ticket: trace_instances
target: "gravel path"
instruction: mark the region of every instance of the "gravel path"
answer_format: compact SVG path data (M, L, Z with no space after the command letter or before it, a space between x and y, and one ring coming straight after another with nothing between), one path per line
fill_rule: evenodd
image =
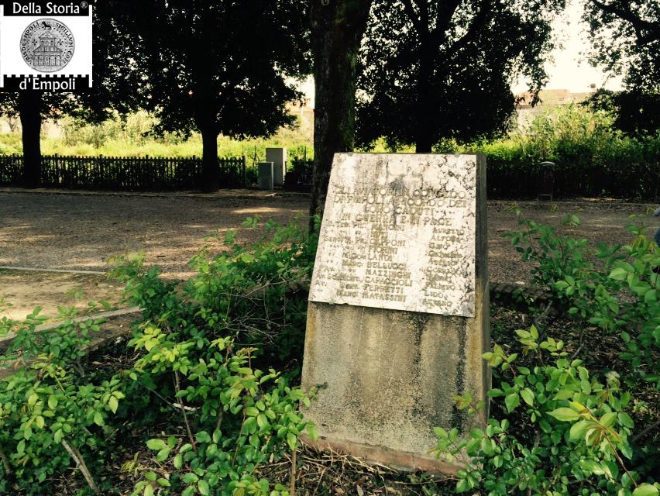
M187 261L202 248L221 249L223 235L230 229L238 230L239 239L248 240L259 234L254 230L241 228L241 223L246 217L257 216L285 223L297 216L303 217L307 210L307 200L298 197L268 198L261 197L251 198L227 196L209 197L114 195L47 194L31 193L0 193L0 266L93 270L106 270L108 261L111 257L132 252L145 252L147 263L160 265L165 272L183 276L187 271Z
M250 241L260 234L258 230L240 228L245 217L256 216L284 223L296 218L304 225L308 204L307 197L285 195L275 196L258 193L221 192L214 195L180 195L80 194L33 192L0 191L0 266L17 266L38 268L92 270L108 270L107 262L112 256L141 251L145 253L147 263L160 265L165 272L173 277L185 277L190 274L187 261L204 246L214 251L222 249L221 240L229 229L237 230L239 239ZM571 229L560 227L561 231L598 242L624 243L630 238L625 228L631 214L640 214L647 225L655 225L651 214L656 206L613 202L557 202L550 204L539 204L535 202L488 202L490 280L500 282L523 282L528 279L529 267L524 265L503 234L518 227L513 207L520 207L528 218L558 226L566 213L576 213L583 222L578 228ZM74 291L76 284L83 284L87 298L95 299L95 287L101 288L104 298L110 288L85 277L77 278L58 274L42 274L38 276L0 271L0 297L16 305L30 298L30 287L35 287L33 296L46 297L49 292L56 295Z

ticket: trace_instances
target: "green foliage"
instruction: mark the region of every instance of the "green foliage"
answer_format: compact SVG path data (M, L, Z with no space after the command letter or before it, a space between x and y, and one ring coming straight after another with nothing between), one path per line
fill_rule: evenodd
M569 105L555 108L541 113L533 119L529 125L501 140L463 144L447 141L438 144L437 149L446 153L483 153L487 156L489 197L536 197L543 173L539 163L547 160L554 162L554 190L557 197L586 196L609 196L623 198L653 199L660 180L660 134L634 137L624 135L613 127L614 116L604 111L593 111L579 105Z
M249 249L235 242L235 233L229 231L224 238L230 251L211 257L203 252L190 263L198 273L181 288L160 279L156 268L145 269L140 258L122 260L123 265L116 269L116 275L124 281L131 301L144 309L144 318L130 343L142 355L129 375L138 389L157 392L157 398L168 405L167 416L180 425L181 434L167 439L151 438L146 446L154 453L154 464L167 465L167 486L148 472L136 486L134 494L202 494L250 495L288 494L283 487L259 479L255 474L256 468L289 450L295 450L299 434L305 430L313 436L313 427L302 420L298 407L309 402L300 389L288 386L289 380L271 368L266 373L254 367L256 363L286 363L300 355L305 321L307 292L316 244L296 223L282 228L267 222L265 237ZM245 228L255 228L260 222L253 217L244 223Z
M633 1L623 0L609 0L586 2L583 18L589 26L589 32L593 48L590 54L591 62L599 65L612 75L623 75L626 86L632 90L644 90L657 94L660 71L660 4L658 0Z
M506 130L515 108L515 100L510 88L510 81L518 75L528 75L532 91L538 91L546 79L543 63L552 45L550 22L566 6L563 0L539 2L504 2L411 0L406 2L387 0L373 3L370 22L362 43L360 62L362 70L358 82L358 142L367 146L383 136L391 147L415 143L419 151L430 152L433 144L444 138L456 138L464 141L499 134Z
M243 345L259 348L258 355L272 360L278 358L283 361L301 356L307 305L307 295L316 249L316 236L309 237L301 227L301 222L294 221L286 227L280 227L270 221L265 224L265 236L249 248L237 243L235 231L228 231L223 239L229 250L214 257L203 251L189 263L197 274L188 280L183 288L161 279L157 268L145 268L140 258L120 259L115 275L124 282L132 303L143 308L146 317L172 329L179 329L184 321L195 327L194 334L206 335L208 339L230 336L236 338ZM259 224L258 218L248 218L243 225L245 229L255 229Z
M551 227L531 221L523 221L524 230L510 234L512 242L525 260L536 263L531 272L535 283L550 289L555 296L560 309L564 309L570 315L597 326L607 332L619 334L627 347L621 357L630 362L631 372L660 387L660 274L660 249L655 242L645 236L643 228L633 226L629 228L634 237L631 243L623 247L601 244L595 249L588 245L586 241L558 235Z
M660 179L660 135L627 136L613 128L614 118L612 114L575 105L556 108L539 114L525 129L512 133L506 138L462 144L454 139L444 139L435 144L434 151L445 153L485 153L488 161L488 193L490 197L535 197L543 174L540 163L548 159L555 162L555 197L604 195L623 198L654 199ZM42 137L43 154L126 156L200 156L202 149L201 137L196 133L186 140L171 133L157 138L150 126L155 122L151 114L130 114L125 121L115 118L98 126L86 125L72 119L63 120L66 139ZM265 159L265 147L284 146L288 148L293 170L297 159L314 158L311 137L299 126L296 130L282 128L270 139L261 138L237 140L224 136L218 137L219 155L224 156L247 156L249 184L256 181L255 163ZM20 134L0 134L0 154L21 153ZM409 147L395 145L391 147L382 139L375 142L374 151L412 151ZM291 179L295 181L302 171L292 170Z
M107 156L194 157L202 157L202 141L199 133L192 133L190 137L185 138L175 133L166 133L161 136L154 131L159 121L151 114L141 111L121 116L115 114L101 123L91 124L77 118L65 117L57 123L62 133L61 137L44 132L41 141L43 155L82 156ZM249 165L265 160L265 148L270 147L286 147L290 158L313 158L311 134L306 127L306 123L299 120L293 128L280 128L271 138L257 138L238 140L223 135L218 138L219 155L223 157L234 157L247 156ZM21 154L23 149L19 132L0 134L0 154L5 155Z
M517 331L525 366L518 363L522 360L517 353L507 355L501 346L483 356L495 370L497 386L489 392L493 406L502 410L503 419L490 418L485 429L474 428L467 438L461 438L457 429L449 431L439 428L435 431L438 438L437 455L450 461L464 463L464 468L458 472L457 493L480 491L490 496L514 494L574 495L616 494L621 495L658 494L659 485L641 483L639 474L625 468L628 461L634 454L629 439L634 423L627 411L630 407L631 395L621 390L618 375L612 372L602 384L584 366L581 360L571 359L564 350L563 342L551 339L541 340L537 328Z
M95 382L86 377L79 363L91 338L89 333L99 330L99 322L73 323L74 311L64 311L61 316L65 318L62 325L51 331L36 332L36 328L45 320L39 317L37 308L24 322L3 321L3 327L16 335L5 355L0 355L0 363L12 361L11 366L23 366L9 377L0 381L0 459L0 492L7 493L21 490L25 494L42 494L48 478L67 469L74 464L85 464L85 460L95 461L93 453L102 449L116 432L108 426L108 421L118 409L120 402L124 396L119 378Z
M296 122L286 107L289 102L300 100L301 94L295 87L295 79L301 79L309 70L307 25L304 21L306 16L306 3L299 0L289 0L277 2L237 2L221 1L201 4L177 0L164 4L159 1L149 0L139 3L123 1L121 10L124 15L121 21L133 38L142 40L133 56L141 61L139 68L143 76L137 90L142 106L158 116L157 132L176 132L188 137L193 130L204 136L203 157L205 185L210 191L218 186L217 148L213 142L219 134L239 138L272 136L280 127Z
M62 311L63 324L48 332L36 332L43 320L37 310L23 322L0 320L0 334L16 334L8 351L0 357L18 369L0 383L0 493L47 494L53 480L66 474L74 465L80 467L90 490L114 493L105 476L110 456L126 456L125 441L144 448L122 466L134 483L134 494L235 495L287 495L286 489L258 476L259 467L296 448L302 431L314 438L315 428L303 420L300 408L310 402L300 388L289 385L297 374L273 369L271 363L287 364L301 356L308 288L317 239L309 236L296 223L282 228L268 222L263 240L248 248L237 243L233 232L226 233L227 252L213 257L202 253L190 263L199 273L182 287L161 279L157 268L145 268L140 257L124 258L114 274L126 283L127 297L144 309L142 321L136 323L129 345L134 358L128 368L93 372L86 356L92 333L99 330L99 322L75 322L73 311ZM245 229L257 228L259 219L247 219Z
M172 407L179 410L188 434L164 439L154 438L147 441L146 447L153 452L155 464L169 464L165 480L150 478L149 473L136 485L134 494L147 494L160 488L162 494L204 495L209 494L238 495L243 494L270 495L271 484L253 475L257 467L288 450L296 450L298 437L304 430L313 431L302 419L297 406L310 403L299 388L290 388L284 379L272 369L266 374L250 366L253 348L240 348L233 353L234 340L220 338L205 344L201 353L194 340L182 341L176 333L166 334L152 328L137 334L132 343L137 350L149 350L136 365L132 378L138 382L152 381L166 374L175 374L175 392ZM281 487L275 486L276 494L287 494Z
M60 123L63 133L63 146L89 145L96 149L100 149L110 142L121 142L125 146L141 147L147 144L153 129L156 124L156 119L142 110L125 116L114 113L109 119L97 124L91 124L79 119L67 118ZM176 136L168 136L168 140L176 145Z
M644 229L632 227L633 241L625 247L601 245L595 250L585 241L559 235L551 227L522 219L522 230L508 234L524 261L533 262L532 275L534 283L552 291L551 305L537 318L543 322L551 307L557 315L573 319L580 325L591 325L621 337L621 357L631 363L623 376L611 369L602 378L588 370L583 360L576 358L582 346L572 356L567 352L563 341L544 335L534 324L529 329L516 331L516 341L511 348L496 344L492 351L482 355L493 369L494 387L490 392L492 417L485 428L476 428L463 438L457 430L435 429L438 437L437 455L465 466L458 473L457 492L479 491L490 496L511 494L578 495L615 494L620 496L659 495L660 485L653 478L652 467L645 463L644 457L653 455L654 447L636 445L638 437L632 436L635 426L633 416L639 414L640 399L621 388L621 377L638 393L646 384L641 378L658 387L658 336L660 329L659 285L660 249L643 235ZM470 398L457 398L457 407L474 414L475 408ZM563 223L572 226L580 224L578 216L568 214Z
M603 89L599 89L583 104L595 110L604 110L612 113L615 117L614 126L624 132L630 134L653 134L660 131L660 93L647 93L636 91L624 91L614 92Z

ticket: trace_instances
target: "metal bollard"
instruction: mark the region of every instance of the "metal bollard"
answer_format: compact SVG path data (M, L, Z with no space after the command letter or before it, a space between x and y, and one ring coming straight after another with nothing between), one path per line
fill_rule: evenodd
M539 186L539 191L537 197L538 201L552 201L553 197L555 178L554 173L554 169L556 165L555 162L545 161L540 164L542 173L541 174L541 182Z

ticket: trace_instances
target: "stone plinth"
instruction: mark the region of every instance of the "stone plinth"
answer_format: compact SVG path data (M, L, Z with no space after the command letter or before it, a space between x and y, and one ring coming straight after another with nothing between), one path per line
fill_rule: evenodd
M310 294L303 372L303 388L319 390L305 416L316 424L321 437L317 445L333 447L373 461L401 467L451 472L456 468L436 461L429 452L436 446L433 427L457 428L463 432L486 418L469 418L454 408L454 396L468 392L477 400L485 400L490 381L488 370L481 356L488 346L488 317L485 160L482 156L379 154L337 154L333 166Z
M266 148L266 161L274 163L274 186L283 186L285 181L287 157L287 148Z
M274 166L273 162L261 162L257 164L258 168L258 185L259 189L264 190L274 190Z

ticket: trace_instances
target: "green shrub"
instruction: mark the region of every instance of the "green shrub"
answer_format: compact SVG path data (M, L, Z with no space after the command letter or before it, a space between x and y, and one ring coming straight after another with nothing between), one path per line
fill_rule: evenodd
M621 376L613 370L604 374L604 381L588 370L582 360L576 358L582 346L571 356L565 351L563 341L543 336L534 325L529 330L518 330L513 353L498 345L483 356L494 369L494 388L489 393L493 415L485 429L473 429L467 438L462 438L457 430L436 429L439 456L465 465L458 473L457 492L481 490L490 496L511 494L582 495L612 494L642 496L659 494L660 484L644 480L654 470L655 446L636 446L631 435L635 426L631 414L638 411L639 399L621 388ZM551 290L551 305L543 310L530 308L535 317L541 322L551 308L562 318L579 326L597 325L602 331L621 337L621 358L629 362L624 382L637 393L644 392L644 385L658 389L660 328L659 284L660 248L643 235L644 229L631 227L634 239L627 247L599 245L595 250L584 240L559 235L551 227L522 219L522 230L508 234L524 261L533 262L531 270L534 283ZM458 408L477 409L467 396L457 400ZM579 218L569 214L564 222L579 225Z
M660 134L635 137L627 136L613 128L613 117L606 112L594 111L575 105L559 107L543 112L534 118L527 127L499 140L462 144L447 142L440 144L438 149L444 152L465 153L479 152L486 155L488 162L488 192L490 198L532 198L537 195L543 174L540 164L544 161L553 161L556 165L554 171L554 192L557 197L592 196L605 196L653 200L658 197L660 180Z
M298 436L306 429L313 437L314 431L302 418L298 407L309 402L300 389L289 387L282 377L272 369L266 374L251 367L252 348L240 348L232 354L233 340L220 338L205 344L202 354L196 344L200 341L183 340L174 333L166 334L155 328L149 328L134 338L133 345L139 350L150 350L139 361L132 376L135 381L149 383L165 375L174 374L175 389L172 399L174 408L179 410L186 432L179 437L171 436L166 439L152 438L145 445L154 452L154 461L160 468L160 481L153 470L144 474L144 480L137 483L133 494L147 496L160 488L170 488L171 494L194 495L222 494L239 496L245 494L259 495L288 494L283 486L275 485L274 494L268 481L258 479L254 474L256 468L288 450L296 451ZM168 463L167 473L162 468L164 463Z
M261 362L286 365L288 360L297 360L302 354L306 316L308 291L317 244L316 236L309 237L301 226L302 222L297 220L282 228L271 222L265 224L265 233L261 239L247 248L236 242L236 233L229 230L224 239L229 251L212 256L203 251L191 260L190 264L197 274L188 280L182 288L173 283L161 279L157 268L144 268L139 258L118 260L123 264L114 273L124 283L131 302L143 308L145 317L175 329L185 321L195 326L195 333L208 337L232 337L245 346L257 347ZM245 229L256 229L259 223L258 218L249 218L242 224Z
M490 496L504 496L510 494L541 494L549 496L615 494L622 496L657 495L660 484L653 485L641 482L639 474L625 467L634 454L628 439L635 424L627 411L632 396L620 390L619 377L611 372L604 384L593 377L580 360L572 359L563 350L563 342L549 338L541 342L537 329L533 326L529 331L519 330L518 335L527 366L519 365L518 353L507 355L500 345L484 355L497 374L497 387L488 392L494 403L505 412L502 420L490 418L485 429L473 429L467 438L461 438L457 430L435 429L438 437L437 455L451 462L463 462L464 468L458 471L457 493L479 490Z
M309 401L298 388L290 387L288 378L272 369L265 373L256 368L256 364L285 366L302 355L307 293L317 239L308 237L297 223L281 228L268 222L264 239L247 248L235 242L235 233L229 232L225 239L230 251L212 257L203 252L190 263L198 273L182 287L159 279L157 269L145 269L139 260L127 260L115 273L125 282L131 301L144 309L144 320L130 343L142 355L129 375L141 390L157 391L160 399L169 403L170 422L179 425L182 434L165 439L151 438L146 445L155 452L154 464L168 463L166 484L151 469L136 486L135 494L151 494L159 488L162 494L203 494L250 495L288 494L284 488L254 476L256 468L289 450L295 450L298 436L304 429L313 436L313 428L302 420L299 407ZM258 219L248 219L243 226L251 229L258 225Z
M99 330L99 322L74 323L75 312L69 311L62 315L65 319L62 325L52 331L37 333L35 328L44 321L36 311L23 322L3 321L3 327L17 334L0 363L10 362L24 366L0 383L0 492L6 494L19 490L26 494L43 494L49 478L68 469L74 463L87 471L97 461L96 454L113 438L115 431L107 424L115 412L124 396L119 378L95 382L86 377L79 361L91 339L91 333ZM90 476L90 488L96 484Z
M660 273L660 249L654 241L645 236L643 228L632 226L628 228L635 237L630 244L622 247L601 244L596 248L589 246L586 240L557 235L553 228L530 221L523 220L524 230L510 234L511 240L525 260L536 263L532 273L535 283L551 290L555 296L558 308L573 316L598 327L606 332L618 334L627 346L621 357L631 363L631 372L660 388ZM576 216L569 216L571 222L579 222Z
M135 484L134 495L287 495L286 488L258 477L258 468L295 449L302 431L314 437L314 428L303 420L300 408L310 402L300 389L289 384L298 376L297 361L302 353L307 294L316 241L296 224L281 228L269 223L263 240L248 248L235 242L234 232L225 236L230 251L213 257L202 253L191 262L199 274L182 286L160 279L157 268L145 268L139 258L124 258L114 274L126 283L127 297L144 309L142 320L135 324L129 346L133 360L125 369L97 370L86 355L93 331L99 330L98 322L74 323L72 312L64 313L65 323L47 334L35 331L43 321L36 312L24 322L0 320L0 334L13 333L17 335L2 360L24 366L0 382L0 493L44 494L75 465L81 469L90 492L115 494L113 483L120 474L108 473L111 457L125 456L124 468ZM250 218L245 227L254 229L259 221ZM274 362L288 367L278 372L271 366ZM131 445L139 448L132 461Z

